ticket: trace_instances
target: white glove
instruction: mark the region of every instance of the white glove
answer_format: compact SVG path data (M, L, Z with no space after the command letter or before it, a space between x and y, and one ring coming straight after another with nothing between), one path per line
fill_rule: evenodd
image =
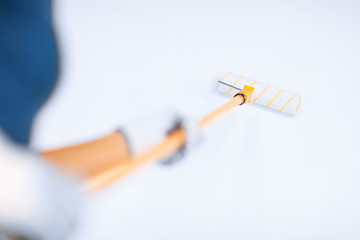
M0 132L0 239L13 240L23 239L40 240L53 240L64 239L75 226L75 221L80 200L80 192L74 183L61 175L34 154L14 146L8 142Z
M131 122L125 125L119 130L123 135L127 141L130 153L134 155L148 149L161 141L170 134L176 130L181 129L185 131L186 137L186 141L184 145L169 158L161 162L165 164L173 163L183 157L186 152L196 144L200 142L201 136L201 132L194 126L196 125L186 121L179 114L169 111L156 113Z

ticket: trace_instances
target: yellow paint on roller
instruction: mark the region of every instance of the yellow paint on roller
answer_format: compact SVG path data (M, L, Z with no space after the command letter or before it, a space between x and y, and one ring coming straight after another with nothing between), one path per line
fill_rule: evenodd
M276 95L266 106L267 107L269 107L272 103L284 90L285 89L283 89L279 91Z
M220 82L222 82L224 78L230 74L232 72L229 72L223 76L219 81Z
M272 85L267 85L269 86L266 86L254 100L253 102L254 102L264 93L266 89L270 87Z
M300 96L299 102L297 107L296 112L297 113L299 109L300 103L302 99Z
M245 77L243 76L241 77L235 81L235 83L231 86L235 86L239 81L240 80ZM234 88L230 88L226 93L226 94L230 93L230 91Z
M241 77L238 79L237 79L233 85L234 86L242 79L245 77L243 76Z
M294 97L298 95L297 92L296 94L292 96L286 104L281 108L280 109L279 111L281 111L292 101Z
M250 84L251 88L257 81L254 81L254 82Z

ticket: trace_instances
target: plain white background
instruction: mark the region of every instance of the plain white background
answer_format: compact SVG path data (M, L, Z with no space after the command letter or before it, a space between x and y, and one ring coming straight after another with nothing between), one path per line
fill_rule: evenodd
M84 202L79 227L70 240L152 239L156 240L205 239L209 240L230 239L360 239L360 164L359 143L360 129L359 98L360 77L360 2L355 0L343 1L261 1L200 0L172 1L60 0L54 4L56 28L61 52L62 72L57 91L37 119L32 145L40 150L89 140L105 135L127 121L160 109L174 109L194 120L225 102L214 90L215 79L220 71L227 70L302 93L303 100L299 114L292 118L253 106L245 106L234 111L207 129L203 143L176 166L169 168L153 164L98 194L88 197Z

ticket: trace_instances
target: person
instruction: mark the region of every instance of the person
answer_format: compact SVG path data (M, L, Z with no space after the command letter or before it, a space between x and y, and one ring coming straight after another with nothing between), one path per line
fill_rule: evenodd
M193 132L180 115L175 112L156 113L152 116L132 122L99 139L74 146L37 153L29 148L32 126L37 113L50 97L57 84L59 72L59 55L56 45L56 39L52 24L52 2L48 0L0 0L0 137L0 240L34 239L39 240L54 240L66 238L76 224L76 210L81 204L82 192L81 185L84 181L117 164L126 165L136 156L155 145L160 141L174 133L181 131L181 144L175 144L173 150L162 159L166 163L172 163L184 154Z

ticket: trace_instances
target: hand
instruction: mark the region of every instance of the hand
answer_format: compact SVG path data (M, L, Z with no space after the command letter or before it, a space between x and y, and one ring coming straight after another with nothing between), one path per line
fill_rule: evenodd
M75 225L78 206L80 202L80 192L74 183L57 172L34 154L16 147L5 140L0 132L0 235L0 239L4 239L11 240L15 239L38 240L53 240L62 239L71 232Z
M197 129L195 125L187 121L177 113L171 111L167 111L153 114L131 122L125 125L119 130L124 136L127 141L129 150L131 155L136 155L146 150L160 142L173 132L180 129L185 132L186 137L184 145L171 156L165 160L160 161L165 164L170 164L175 162L182 158L191 147L200 142L201 136L201 132Z

